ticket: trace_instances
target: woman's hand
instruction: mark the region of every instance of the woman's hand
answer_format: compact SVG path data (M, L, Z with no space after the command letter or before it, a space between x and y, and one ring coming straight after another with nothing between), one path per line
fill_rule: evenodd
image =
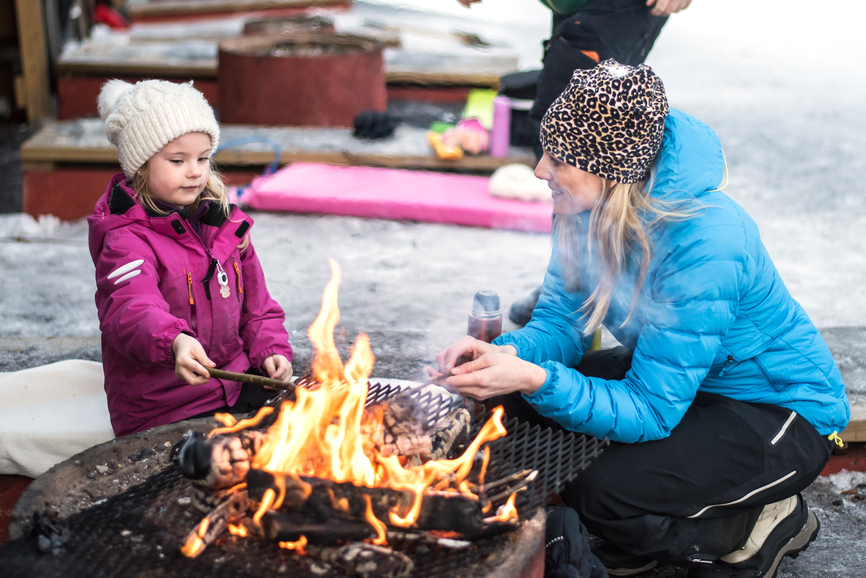
M458 389L460 393L477 399L483 399L516 391L531 393L537 390L546 380L546 372L538 366L518 358L516 349L510 345L498 346L467 336L455 342L436 357L439 367L439 373L431 372L431 376L436 381Z
M469 336L466 336L453 343L447 348L436 356L436 360L438 364L440 375L448 374L454 366L469 360L476 359L485 354L500 351L505 352L506 349L510 350L512 355L516 355L516 350L511 346L506 346L500 347L474 338Z
M206 367L215 367L215 363L208 358L201 344L194 338L181 332L172 343L172 351L176 360L175 371L176 376L192 385L201 385L206 383L211 379Z
M547 378L547 372L539 366L521 359L514 354L496 351L485 353L476 359L455 367L451 370L453 374L443 382L455 388L463 395L481 400L496 396L516 392L531 394L543 385Z
M292 366L286 357L280 354L274 354L265 359L261 367L267 374L271 378L279 380L285 383L289 383L293 374ZM263 386L270 389L268 386Z

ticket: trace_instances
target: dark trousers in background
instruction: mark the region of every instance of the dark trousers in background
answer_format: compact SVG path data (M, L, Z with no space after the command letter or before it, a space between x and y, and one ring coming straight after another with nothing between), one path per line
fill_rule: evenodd
M537 157L541 157L541 148L538 139L540 124L545 112L567 86L575 69L591 69L600 61L612 58L623 64L636 65L644 61L667 18L652 16L644 0L591 0L573 15L566 17L554 14L551 38L545 42L542 70L538 78L536 97L528 116L530 128L534 136L533 149Z
M266 388L259 384L247 383L243 383L240 394L238 398L233 406L227 406L207 411L192 417L189 419L212 416L218 413L244 414L256 411L262 407L268 401L276 396L278 392L274 390ZM257 368L251 368L246 371L247 374L262 376L263 374Z
M778 406L747 403L714 394L698 393L692 405L667 439L634 444L612 443L578 477L561 491L562 500L577 511L589 532L628 552L684 567L716 559L743 546L763 506L799 493L817 478L829 457L833 444L793 411ZM630 367L631 354L624 346L609 350L586 353L577 370L589 376L621 380ZM557 423L538 414L519 394L491 399L492 403L503 403L507 415L561 429Z

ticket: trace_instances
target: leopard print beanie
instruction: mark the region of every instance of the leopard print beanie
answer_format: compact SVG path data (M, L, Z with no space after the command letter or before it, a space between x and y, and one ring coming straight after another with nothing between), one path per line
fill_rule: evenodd
M575 71L569 85L546 112L541 123L540 140L543 148L556 159L601 177L621 183L634 183L645 179L661 145L665 121L669 108L661 79L647 65L627 66L610 59L589 70L579 69Z

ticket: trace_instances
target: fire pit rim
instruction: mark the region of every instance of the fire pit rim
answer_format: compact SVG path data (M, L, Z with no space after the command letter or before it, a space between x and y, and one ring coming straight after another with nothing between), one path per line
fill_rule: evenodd
M207 432L221 424L211 417L205 417L159 426L134 434L113 439L91 447L57 464L35 479L24 492L12 509L9 530L9 540L26 537L32 530L34 512L45 509L46 505L56 506L55 501L96 483L86 476L98 466L115 458L119 463L140 452L166 442L173 444L180 440L187 431ZM74 510L61 508L53 511L61 520L73 514ZM46 496L50 496L51 504L46 501ZM78 484L70 484L69 480L75 480Z

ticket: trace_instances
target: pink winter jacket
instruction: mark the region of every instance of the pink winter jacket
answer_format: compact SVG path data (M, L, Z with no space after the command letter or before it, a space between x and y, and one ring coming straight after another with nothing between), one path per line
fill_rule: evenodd
M90 252L96 268L96 302L100 323L105 384L112 425L118 436L185 419L206 411L236 403L242 384L214 378L204 385L192 386L174 375L173 340L182 332L197 338L217 368L242 373L251 367L259 368L268 356L279 353L293 359L282 308L268 294L261 266L251 245L242 253L237 248L254 221L235 206L227 219L215 202L201 219L201 238L194 233L188 221L175 212L164 216L151 215L135 201L122 173L115 176L88 219ZM228 277L229 297L222 297L218 280L218 262Z

